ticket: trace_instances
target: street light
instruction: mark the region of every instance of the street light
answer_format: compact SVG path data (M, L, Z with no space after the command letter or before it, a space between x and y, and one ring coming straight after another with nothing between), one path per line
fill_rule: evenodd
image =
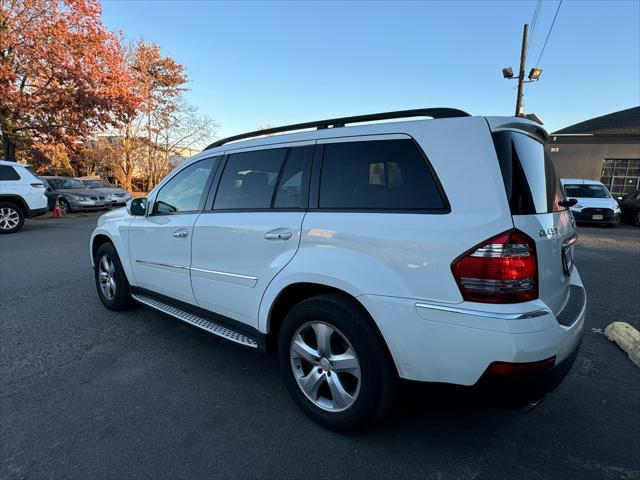
M503 78L504 77L505 79L509 79L513 78L513 71L511 67L506 67L502 69Z
M543 70L541 68L535 67L534 66L529 73L528 77L530 81L535 81L539 80L539 78Z

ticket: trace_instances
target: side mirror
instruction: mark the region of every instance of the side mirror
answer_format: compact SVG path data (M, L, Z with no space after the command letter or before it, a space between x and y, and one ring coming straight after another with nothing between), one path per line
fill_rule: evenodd
M147 208L147 198L135 198L130 200L127 204L127 210L131 216L144 216L146 212Z
M578 200L574 198L571 198L566 200L560 201L559 200L558 205L562 207L569 208L577 204L578 202Z

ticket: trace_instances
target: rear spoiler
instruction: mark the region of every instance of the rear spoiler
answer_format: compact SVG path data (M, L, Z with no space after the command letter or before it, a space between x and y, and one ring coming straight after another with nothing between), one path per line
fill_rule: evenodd
M540 126L541 125L529 119L518 117L485 117L491 131L494 132L506 130L517 130L524 131L537 138L544 143L548 143L549 135L545 129Z

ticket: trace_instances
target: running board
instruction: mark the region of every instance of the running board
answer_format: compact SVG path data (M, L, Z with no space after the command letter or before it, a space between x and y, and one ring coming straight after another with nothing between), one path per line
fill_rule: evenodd
M243 334L217 324L201 316L186 311L147 295L139 293L132 293L132 298L138 302L164 313L172 316L187 323L230 341L240 344L247 347L257 349L259 343L254 339Z

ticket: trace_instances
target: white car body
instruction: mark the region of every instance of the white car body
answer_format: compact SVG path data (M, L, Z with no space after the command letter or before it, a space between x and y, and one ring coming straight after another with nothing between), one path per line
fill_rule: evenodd
M321 129L231 143L204 151L179 166L148 194L148 207L145 216L131 216L125 208L103 215L91 237L90 248L92 263L98 246L106 240L114 244L130 285L213 312L268 338L277 324L273 314L284 291L300 285L324 286L347 294L366 309L382 336L401 379L475 385L494 362L536 362L553 357L556 366L572 355L581 341L586 305L583 299L567 324L562 324L559 317L566 316L572 288L584 291L577 269L563 273L562 254L575 239L575 226L569 211L524 215L511 215L491 132L515 132L536 141L541 153L544 131L533 121L510 117L463 117L432 120L419 120ZM383 211L332 211L312 207L296 211L198 211L173 215L150 215L159 191L182 170L202 159L278 147L305 146L317 150L323 144L409 139L421 146L445 194L450 209L442 214ZM539 297L519 303L485 303L465 300L452 272L452 264L464 253L497 234L516 228L534 240L537 254ZM272 241L281 231L291 236L285 241Z

